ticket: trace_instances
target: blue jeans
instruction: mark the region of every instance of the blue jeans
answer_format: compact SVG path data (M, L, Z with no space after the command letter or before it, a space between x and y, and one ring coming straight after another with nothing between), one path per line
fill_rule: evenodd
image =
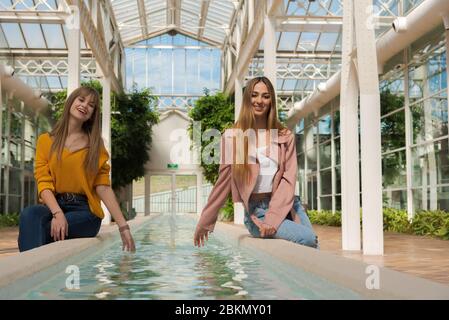
M20 215L18 244L20 252L32 249L55 241L50 237L52 214L48 207L44 205L34 205L26 208L22 211ZM98 233L101 225L101 219L93 214L90 210L87 200L76 199L72 200L57 199L59 205L63 211L68 224L68 235L67 239L91 237L95 237Z
M279 226L277 231L274 235L274 238L287 240L303 245L315 248L318 248L318 239L313 229L309 219L302 206L299 197L295 196L293 207L300 219L300 223L299 224L287 218ZM270 198L249 202L249 210L258 218L263 221L265 217L265 214L269 206ZM260 232L257 226L251 219L248 212L245 209L244 223L250 233L255 237L260 237Z

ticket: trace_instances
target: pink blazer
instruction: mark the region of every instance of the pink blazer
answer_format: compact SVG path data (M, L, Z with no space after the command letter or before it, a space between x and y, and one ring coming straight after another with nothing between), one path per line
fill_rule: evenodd
M275 141L273 150L277 149L278 155L278 170L273 179L272 194L268 210L265 215L264 223L272 226L277 230L279 226L291 211L293 220L298 223L297 215L293 213L293 205L297 171L297 164L295 138L290 130L287 133L278 137L277 141ZM253 189L254 189L259 172L259 164L250 164L250 183L246 184L242 184L232 178L232 172L231 164L224 164L225 155L224 140L226 135L224 133L221 143L221 163L219 169L219 176L209 196L208 201L203 210L198 223L198 227L213 231L218 215L219 210L224 204L224 203L230 191L232 195L233 202L243 202L245 209L249 212L248 205L249 199Z

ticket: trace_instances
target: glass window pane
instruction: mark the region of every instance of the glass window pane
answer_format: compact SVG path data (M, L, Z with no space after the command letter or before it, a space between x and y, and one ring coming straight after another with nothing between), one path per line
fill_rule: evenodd
M413 143L416 144L443 136L448 135L448 111L447 98L444 94L439 97L432 98L411 106L412 121L413 129Z
M321 195L331 195L332 193L332 179L331 170L329 169L330 170L325 170L320 172L321 180Z
M341 211L341 196L335 196L335 204L336 208L334 208L338 211Z
M319 157L320 155L320 168L325 169L323 168L327 168L331 166L331 142L329 141L328 143L320 145L319 148L320 152Z
M381 119L381 126L382 152L385 152L389 150L395 150L405 146L405 111L403 110Z
M341 168L340 166L336 166L335 168L336 186L336 194L340 194L341 192Z
M329 114L319 119L319 138L320 142L322 142L330 139L331 137L331 115Z
M383 156L382 161L383 188L402 187L406 187L406 165L405 150Z
M42 26L44 33L45 38L47 42L48 48L53 49L57 49L64 48L66 47L62 31L60 25L52 24L42 24Z
M383 205L386 207L390 208L406 210L407 208L407 194L406 190L400 190L392 191L391 190L383 192Z
M388 87L386 88L382 88L382 90L380 94L381 104L381 114L384 115L394 111L400 108L404 107L404 96L399 93L392 91Z
M186 92L186 81L185 76L186 78L185 58L185 54L186 50L184 49L175 49L174 52L174 72L176 76L174 78L174 93L178 94L182 94Z
M326 196L328 197L321 197L321 210L332 210L332 197L330 196Z
M339 136L340 134L340 112L338 109L334 114L334 136Z
M341 157L340 152L340 138L338 138L334 140L335 152L335 162L336 164L340 164Z
M440 210L449 211L449 187L439 187L437 188L424 188L414 189L412 193L413 195L413 204L415 212L422 210Z
M18 24L16 23L2 23L1 25L10 48L26 48L25 42L24 40Z
M444 139L433 143L412 148L413 168L412 179L414 187L449 183L449 155L448 140Z
M46 46L40 26L37 24L22 23L21 26L22 26L22 30L26 40L26 42L29 48L46 48Z

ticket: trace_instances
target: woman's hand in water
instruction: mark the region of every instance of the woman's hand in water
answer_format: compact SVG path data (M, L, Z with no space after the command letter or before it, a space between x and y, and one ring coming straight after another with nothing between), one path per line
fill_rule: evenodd
M205 240L208 240L208 236L209 230L197 226L194 236L194 246L198 246L199 247L204 246Z
M130 231L129 227L125 228L123 229L125 230L120 230L120 233L122 241L122 250L126 251L135 252L136 250L134 241Z

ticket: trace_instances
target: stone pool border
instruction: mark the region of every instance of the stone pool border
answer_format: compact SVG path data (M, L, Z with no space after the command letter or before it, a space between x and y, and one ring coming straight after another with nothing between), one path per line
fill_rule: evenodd
M0 289L9 285L16 281L26 278L46 269L64 260L81 253L86 250L95 246L102 244L108 239L118 235L117 225L106 225L102 226L97 237L93 238L82 238L56 242L11 256L0 259ZM145 222L159 215L154 215L145 217L138 217L128 222L130 226L131 230L138 230Z
M232 244L247 250L254 250L259 254L274 258L290 266L297 267L349 289L368 299L449 299L449 286L386 268L377 266L380 278L380 289L367 289L366 282L368 275L366 271L369 264L327 252L313 249L282 240L272 239L257 239L250 236L244 226L227 223L217 222L214 233L210 237L219 236ZM9 257L0 260L0 292L17 281L21 281L62 261L105 243L107 239L118 235L116 225L102 226L99 235L95 238L76 239L54 243ZM148 221L159 216L159 213L144 217L140 216L129 222L131 229L136 231ZM184 214L193 219L197 219L198 215Z
M291 266L299 268L354 291L367 299L409 299L413 300L442 299L449 299L449 286L384 267L376 266L379 276L379 289L368 289L366 284L367 278L372 274L371 267L367 270L370 264L331 253L295 244L284 240L274 239L261 239L253 238L244 227L226 223L217 223L214 231L218 236L226 238L236 246L251 250L256 250L264 255L274 258Z

